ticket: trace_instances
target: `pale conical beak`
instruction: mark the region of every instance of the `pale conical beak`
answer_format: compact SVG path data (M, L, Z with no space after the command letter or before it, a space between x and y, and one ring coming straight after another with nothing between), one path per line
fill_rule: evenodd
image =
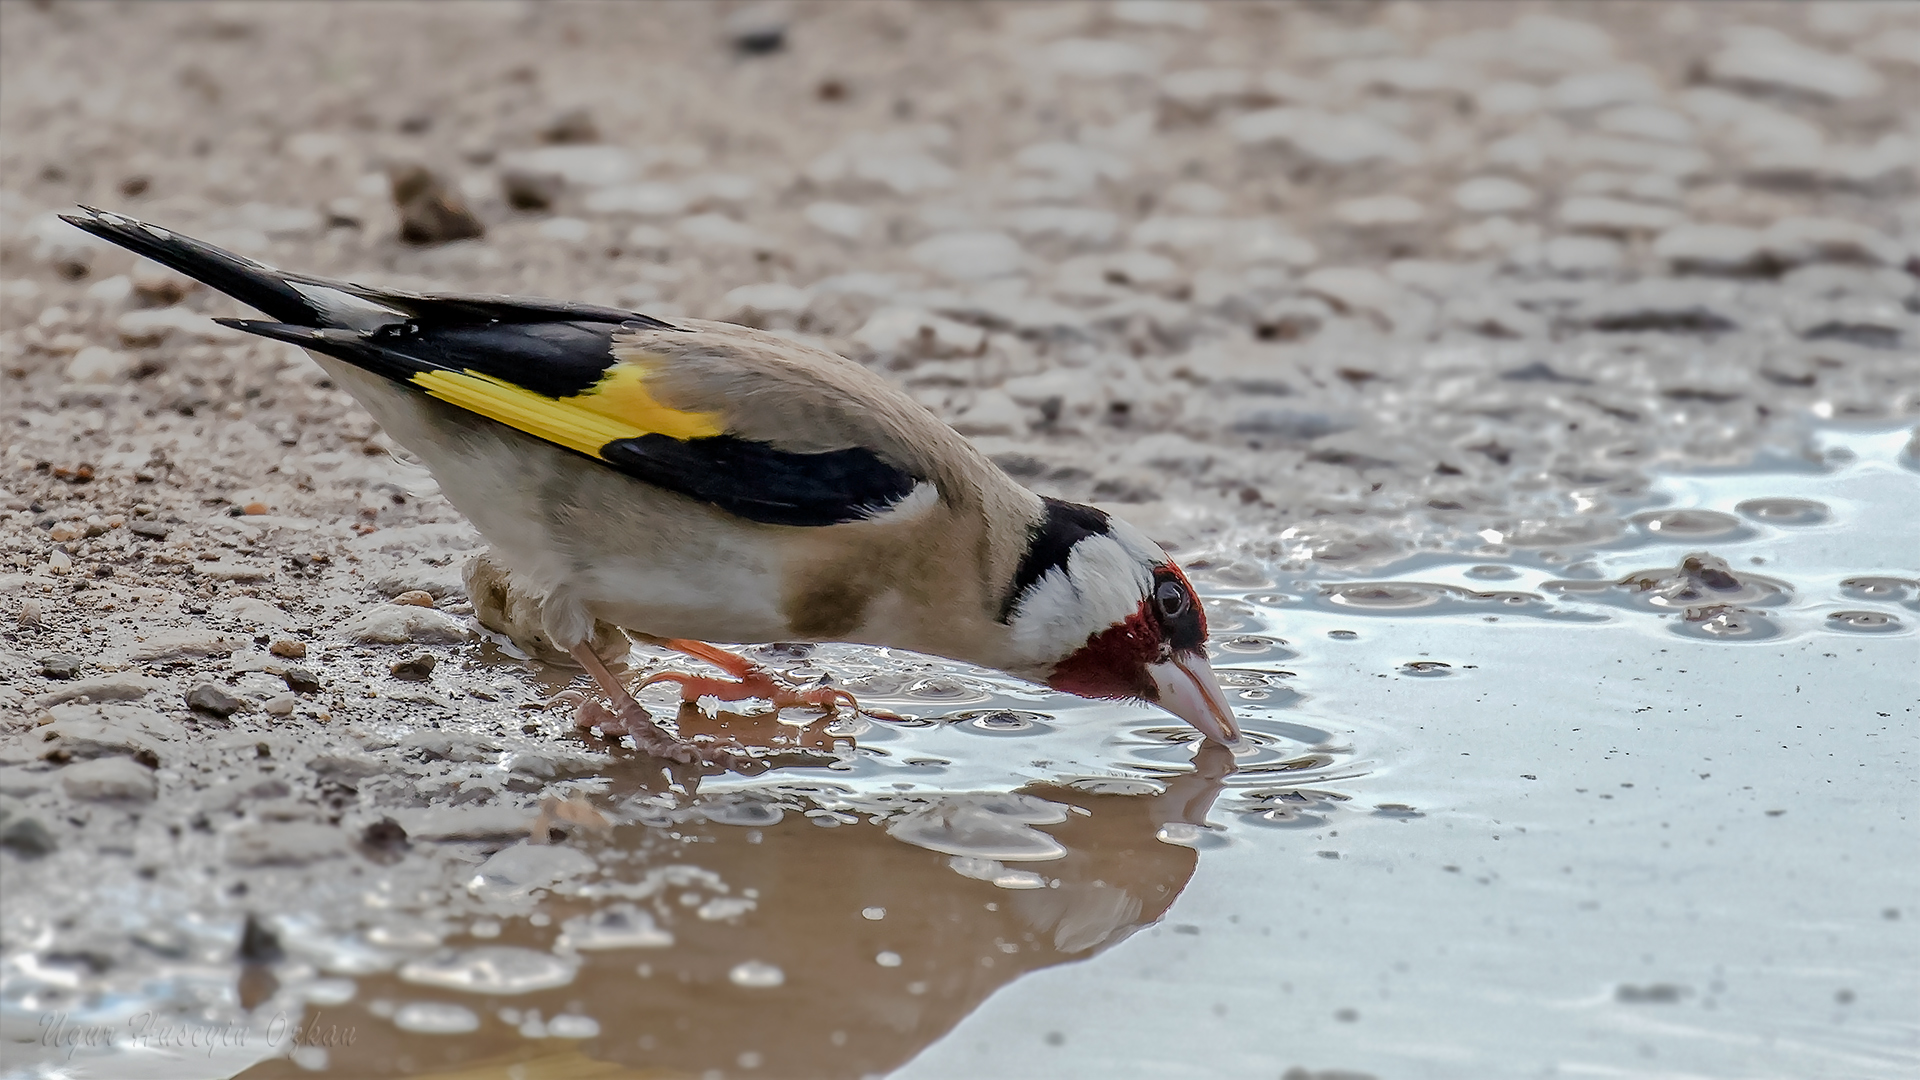
M1147 670L1158 691L1158 704L1182 719L1214 741L1231 747L1240 741L1240 731L1224 694L1203 654L1197 653L1176 655L1171 661L1147 665Z

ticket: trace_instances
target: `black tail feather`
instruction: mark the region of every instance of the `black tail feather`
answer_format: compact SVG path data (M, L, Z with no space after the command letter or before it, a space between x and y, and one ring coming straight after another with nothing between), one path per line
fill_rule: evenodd
M85 206L82 214L61 214L61 219L87 232L183 273L284 323L306 326L320 326L320 312L297 290L288 283L288 275L238 255L164 229Z

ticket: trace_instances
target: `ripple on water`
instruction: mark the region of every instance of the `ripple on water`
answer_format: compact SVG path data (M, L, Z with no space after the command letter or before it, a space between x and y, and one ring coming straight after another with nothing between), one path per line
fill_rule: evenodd
M401 980L417 984L481 994L512 995L563 986L573 981L578 963L549 953L515 946L481 946L411 961L399 968Z
M473 1032L479 1028L479 1017L472 1010L456 1004L435 1002L413 1002L399 1007L392 1016L392 1023L402 1030L420 1034L461 1034Z
M1243 634L1216 640L1213 645L1217 655L1236 661L1255 658L1275 660L1292 659L1299 654L1287 647L1286 640L1259 635Z
M1831 517L1830 509L1824 504L1812 500L1780 497L1752 499L1737 504L1736 511L1754 520L1773 525L1811 525L1823 523Z
M1863 576L1845 579L1841 583L1841 592L1851 599L1900 603L1906 606L1914 606L1916 600L1920 600L1920 581L1894 577Z
M1830 613L1827 618L1827 625L1832 629L1862 633L1883 633L1899 631L1903 626L1896 616L1880 612L1856 610L1842 610Z
M1007 735L1026 736L1043 734L1052 729L1051 717L1045 714L1009 709L988 709L968 711L949 715L946 719L949 724L967 731L1003 736Z
M1697 509L1679 509L1647 512L1635 515L1630 520L1644 532L1656 537L1687 541L1709 539L1730 538L1747 530L1738 517L1717 511Z
M1721 641L1762 641L1778 636L1781 631L1778 625L1764 614L1737 605L1717 605L1709 607L1688 609L1682 619L1673 624L1673 631L1683 636L1702 640Z
M1508 590L1475 591L1448 585L1420 582L1378 581L1352 583L1323 587L1315 599L1320 606L1339 611L1373 615L1438 615L1482 613L1491 608L1525 614L1550 615L1544 597L1533 593Z
M1452 665L1437 661L1411 661L1401 665L1399 671L1405 675L1415 677L1443 677L1453 674Z

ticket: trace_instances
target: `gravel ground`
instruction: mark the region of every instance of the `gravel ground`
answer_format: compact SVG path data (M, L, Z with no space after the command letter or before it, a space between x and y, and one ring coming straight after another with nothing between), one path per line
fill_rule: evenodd
M375 859L385 818L417 837L515 836L554 782L600 769L606 757L555 741L565 721L523 708L565 682L477 627L461 575L479 540L351 400L298 352L216 327L237 306L54 220L76 202L122 211L297 270L398 287L538 294L750 323L818 341L889 373L1038 491L1113 505L1180 549L1344 571L1428 550L1555 548L1618 536L1656 469L1797 454L1810 421L1920 416L1920 111L1920 6L1904 4L1103 4L288 4L0 3L0 788L8 887L5 951L46 950L47 907L12 900L160 879L218 920L332 888L342 861ZM85 919L60 931L111 958L132 946Z

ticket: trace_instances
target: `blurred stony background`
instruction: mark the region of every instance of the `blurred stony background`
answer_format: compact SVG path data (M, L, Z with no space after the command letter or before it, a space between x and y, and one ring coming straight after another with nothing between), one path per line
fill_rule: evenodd
M515 709L554 688L476 638L459 571L478 540L347 396L298 352L215 327L231 303L67 227L51 215L80 202L132 214L289 268L397 287L542 294L764 326L817 340L890 374L1037 490L1112 504L1190 555L1211 545L1338 570L1371 566L1415 548L1582 545L1614 537L1654 468L1793 452L1810 421L1920 414L1919 3L798 3L6 3L0 5L0 742L0 841L11 869L5 949L54 948L140 967L106 904L76 922L57 909L78 889L171 889L225 929L152 955L230 957L241 911L289 897L319 907L391 844L523 835L539 793L606 760L562 736L568 720ZM456 880L415 847L417 882Z
M4 347L11 431L3 473L20 498L125 491L89 512L219 499L319 517L393 514L377 483L327 456L381 444L358 409L285 348L233 339L204 320L231 305L93 243L49 215L77 201L135 214L288 267L393 286L543 294L758 325L808 336L889 372L1026 482L1048 493L1123 504L1172 539L1226 522L1295 528L1288 553L1333 559L1495 531L1511 544L1603 533L1656 461L1743 461L1785 421L1915 412L1915 178L1920 116L1920 9L1908 4L1197 3L1042 4L7 4L4 14ZM45 560L47 543L15 506L9 554L22 571ZM86 462L97 486L81 492L46 476Z

